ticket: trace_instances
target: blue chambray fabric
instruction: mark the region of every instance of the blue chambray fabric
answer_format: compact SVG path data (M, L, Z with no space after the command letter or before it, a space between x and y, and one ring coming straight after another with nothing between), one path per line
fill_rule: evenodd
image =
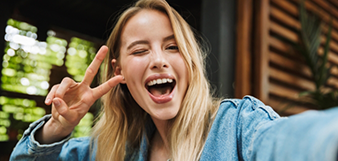
M269 161L273 160L280 161L312 161L336 161L338 149L338 108L322 111L310 111L289 117L281 117L270 108L257 99L248 95L242 99L227 99L223 100L220 106L207 138L200 160L203 161L219 161L228 160L232 161L245 160ZM71 139L68 137L61 141L56 143L45 145L39 144L34 138L35 131L40 128L50 117L50 114L33 123L30 126L24 133L23 137L18 143L12 153L10 160L91 160L95 160L95 154L89 157L89 147L90 137ZM148 156L148 147L146 137L144 137L139 150L134 152L129 152L125 160L146 161ZM151 138L153 132L156 128L152 125L147 132L147 137Z

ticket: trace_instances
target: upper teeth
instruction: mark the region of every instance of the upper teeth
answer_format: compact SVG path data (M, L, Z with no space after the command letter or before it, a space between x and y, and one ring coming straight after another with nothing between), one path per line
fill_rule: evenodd
M172 79L166 78L162 78L164 79L159 79L153 80L147 83L149 84L146 85L151 86L158 84L163 84L169 82L167 83L171 83L174 81Z

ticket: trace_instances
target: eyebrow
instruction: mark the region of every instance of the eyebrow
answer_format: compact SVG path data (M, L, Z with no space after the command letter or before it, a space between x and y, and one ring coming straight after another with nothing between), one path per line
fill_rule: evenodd
M174 33L173 35L168 36L163 39L163 42L169 41L170 40L175 39Z
M127 51L128 50L134 46L138 44L148 44L150 43L146 40L138 40L133 42L127 47Z
M134 46L140 44L149 44L149 41L145 40L138 40L133 42L127 47L127 51L128 50ZM163 43L164 42L171 40L175 38L174 34L169 36L168 36L163 39Z

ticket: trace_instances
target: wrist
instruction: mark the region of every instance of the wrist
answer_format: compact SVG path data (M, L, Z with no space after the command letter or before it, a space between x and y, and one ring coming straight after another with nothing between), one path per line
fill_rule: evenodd
M60 122L56 120L51 117L44 125L43 127L36 132L35 137L37 141L41 144L48 144L60 141L70 135L74 128L70 127L64 127Z
M67 136L73 131L74 127L70 126L64 126L60 121L56 120L52 117L46 122L46 123L43 129L46 133L48 133L53 136L65 137Z

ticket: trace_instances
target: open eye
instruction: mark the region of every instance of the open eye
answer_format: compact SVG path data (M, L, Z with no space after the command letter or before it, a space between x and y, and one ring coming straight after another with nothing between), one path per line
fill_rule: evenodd
M178 46L173 45L166 48L169 50L178 50Z

